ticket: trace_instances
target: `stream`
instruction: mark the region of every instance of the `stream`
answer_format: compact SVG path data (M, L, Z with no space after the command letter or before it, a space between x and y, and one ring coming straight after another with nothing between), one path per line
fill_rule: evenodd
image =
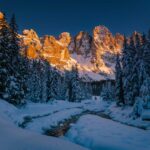
M57 137L64 136L70 128L71 126L77 122L80 117L88 114L95 115L106 119L110 119L113 120L113 118L112 118L103 111L92 111L86 110L81 113L80 114L71 116L71 117L59 122L58 123L56 126L52 126L49 128L43 129L43 133L44 135ZM58 112L59 111L55 111L55 112L42 115L34 116L28 116L24 117L24 121L20 124L18 126L22 128L26 128L27 124L31 122L32 122L33 119L37 119L41 117L49 116L50 115ZM147 129L142 126L140 127L136 127L139 128L145 130ZM125 124L118 121L114 120L116 122L120 122L118 123ZM132 126L134 125L126 124L128 126ZM68 108L66 109L70 109L72 108ZM79 108L81 108L80 106ZM135 127L137 126L133 126Z
M110 116L105 114L101 111L97 112L93 111L89 111L87 110L83 112L82 113L71 117L72 118L66 119L63 121L59 122L57 126L52 127L49 129L44 129L44 134L48 136L52 136L57 137L65 135L70 128L72 124L75 124L81 116L89 114L96 115L103 118L107 119L111 119Z

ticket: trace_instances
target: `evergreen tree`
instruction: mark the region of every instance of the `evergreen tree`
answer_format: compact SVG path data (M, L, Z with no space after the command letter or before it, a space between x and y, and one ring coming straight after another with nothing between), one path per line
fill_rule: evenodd
M72 71L70 72L66 72L67 83L68 87L67 90L68 88L67 92L68 90L68 97L69 101L73 102L80 101L84 99L85 99L85 92L83 88L83 84L81 82L79 78L78 66L76 65L72 67Z
M3 18L0 19L0 98L5 99L7 99L9 97L7 92L8 90L8 86L10 74L9 69L11 68L10 63L10 59L8 46L9 40L9 29L5 19L5 15L4 14Z
M0 92L1 97L14 104L19 104L21 103L22 95L22 91L20 90L19 77L18 63L19 51L18 41L17 34L15 28L11 28L6 22L5 17L0 20L0 32L1 58L1 79L2 77L1 83L1 87L2 91ZM4 76L5 74L5 78Z
M19 44L20 40L19 41L17 30L18 32L18 27L16 23L15 15L13 15L10 22L9 27L10 25L10 36L9 49L11 50L10 52L11 62L11 66L12 68L10 73L11 75L10 88L9 86L10 99L12 103L20 104L24 102L23 100L25 95L26 89L25 80L26 80L25 76L26 78L26 62L27 62L25 58L23 58L20 54L20 48Z
M130 45L127 44L127 40L125 36L124 41L124 46L122 56L122 62L123 78L123 85L124 93L125 103L128 104L130 103L128 102L130 102L132 98L131 97L132 93L131 92L132 88L131 90L131 81L130 77L132 68L132 59L130 55L131 55L130 52ZM130 42L133 43L133 39L131 39Z
M122 61L121 59L123 69L127 69L126 68L128 64L128 52L127 51L128 47L127 40L126 36L124 36L123 48L122 53Z
M133 62L134 62L132 66L131 78L132 84L132 99L131 104L133 105L135 103L136 97L140 96L139 95L140 85L140 81L141 83L139 76L142 71L141 69L143 68L140 68L139 70L140 65L141 67L142 61L142 54L141 43L140 39L139 34L136 34L135 37L135 53L133 59L134 57ZM142 77L141 75L141 79L142 81Z
M48 76L47 83L47 103L51 98L52 100L52 92L51 88L52 82L52 75L53 75L51 66L49 64L49 67L47 69L47 78Z
M115 89L113 85L112 86L111 82L105 82L107 83L103 85L102 88L100 95L104 101L114 101L115 100L115 96L114 92L115 94Z
M150 31L149 29L148 36L148 40L145 40L145 44L146 43L144 47L144 53L143 51L144 55L143 53L143 59L145 66L146 73L150 76ZM145 37L145 39L146 39L146 38Z
M116 62L116 80L115 91L116 95L117 105L118 105L122 104L120 103L125 104L124 100L123 85L122 77L122 73L119 57L119 55L117 55Z
M133 71L134 73L133 69L133 67L137 74L137 71L135 67L134 66L136 62L135 59L136 55L136 51L135 46L134 38L132 35L130 38L130 43L127 49L127 54L126 58L127 60L127 64L125 68L123 68L123 72L124 80L123 85L124 83L124 97L126 100L125 99L126 104L133 105L134 101L134 95L133 90L135 81L132 81L133 77L136 81L135 77L136 78L137 76L135 75L133 76Z
M140 89L140 96L142 99L146 108L150 108L150 77L148 76L147 76L144 81Z

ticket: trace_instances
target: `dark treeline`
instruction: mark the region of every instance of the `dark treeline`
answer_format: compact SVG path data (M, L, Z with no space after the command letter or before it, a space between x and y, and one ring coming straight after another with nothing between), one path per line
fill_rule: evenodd
M13 15L9 25L7 22L5 16L0 19L0 98L17 105L24 104L26 100L30 100L34 102L46 102L53 99L57 99L68 100L73 102L76 101L80 101L87 98L91 97L91 88L85 88L86 85L80 80L77 65L73 66L71 71L67 71L61 72L55 68L50 66L50 64L42 58L34 59L28 59L25 55L21 55L21 50L25 48L20 46L20 40L17 33L18 27L16 23L15 16ZM26 54L26 52L23 53Z
M150 97L150 30L147 35L144 34L134 33L128 40L125 36L124 41L124 46L121 57L119 59L119 55L117 56L116 63L116 85L115 94L116 92L117 105L123 105L121 104L134 106L134 112L136 116L140 115L141 111L140 109L144 106L145 107L149 107Z

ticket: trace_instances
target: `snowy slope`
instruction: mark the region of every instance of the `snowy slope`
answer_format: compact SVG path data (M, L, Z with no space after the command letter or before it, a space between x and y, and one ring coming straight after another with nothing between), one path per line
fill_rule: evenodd
M103 65L100 67L98 72L95 72L96 68L95 64L91 63L92 57L91 55L85 57L82 55L78 55L74 53L74 54L71 55L72 59L72 60L76 61L77 65L78 63L78 67L79 73L81 78L83 78L87 80L92 80L97 81L109 79L115 79L114 70L115 70L114 67L115 62L111 63L112 62L108 62L110 61L106 59L103 59ZM106 64L109 64L109 66L106 66Z
M0 149L3 150L66 150L71 148L73 150L84 150L84 148L81 148L81 147L69 142L59 139L38 134L34 133L24 130L20 129L16 127L4 118L1 115L0 118Z
M57 138L49 137L42 135L30 132L17 127L14 125L11 119L12 116L10 115L19 115L19 114L15 112L20 112L14 106L2 100L0 100L0 149L3 150L66 150L71 148L73 150L84 150L86 149L79 146L69 142Z

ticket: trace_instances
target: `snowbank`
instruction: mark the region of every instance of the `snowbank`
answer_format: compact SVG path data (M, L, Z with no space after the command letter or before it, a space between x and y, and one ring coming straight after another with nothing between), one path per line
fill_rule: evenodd
M64 141L64 140L48 136L46 136L35 133L30 132L17 127L15 125L12 121L11 117L13 116L11 115L17 115L18 109L12 105L2 100L0 100L0 149L3 150L69 150L71 147L71 150L85 150L85 148L83 148L68 141Z
M77 123L73 126L71 128L66 135L67 139L72 141L76 143L84 146L89 148L93 150L98 150L102 149L109 150L134 150L132 149L141 150L149 150L150 148L149 140L150 132L144 130L131 127L117 123L111 120L106 119L93 115L86 115L81 117Z
M71 148L73 150L83 150L85 149L72 143L55 138L37 134L26 131L16 127L5 120L4 118L0 117L0 149L3 150L66 150Z
M139 117L140 118L135 118L132 116L133 108L134 107L127 106L121 107L115 106L117 105L113 102L114 103L111 103L109 107L105 110L105 114L109 115L113 120L124 124L137 127L145 129L150 129L150 121L146 121L142 120L142 119L150 117L150 115L149 111L147 111L143 112L142 117L143 118Z

